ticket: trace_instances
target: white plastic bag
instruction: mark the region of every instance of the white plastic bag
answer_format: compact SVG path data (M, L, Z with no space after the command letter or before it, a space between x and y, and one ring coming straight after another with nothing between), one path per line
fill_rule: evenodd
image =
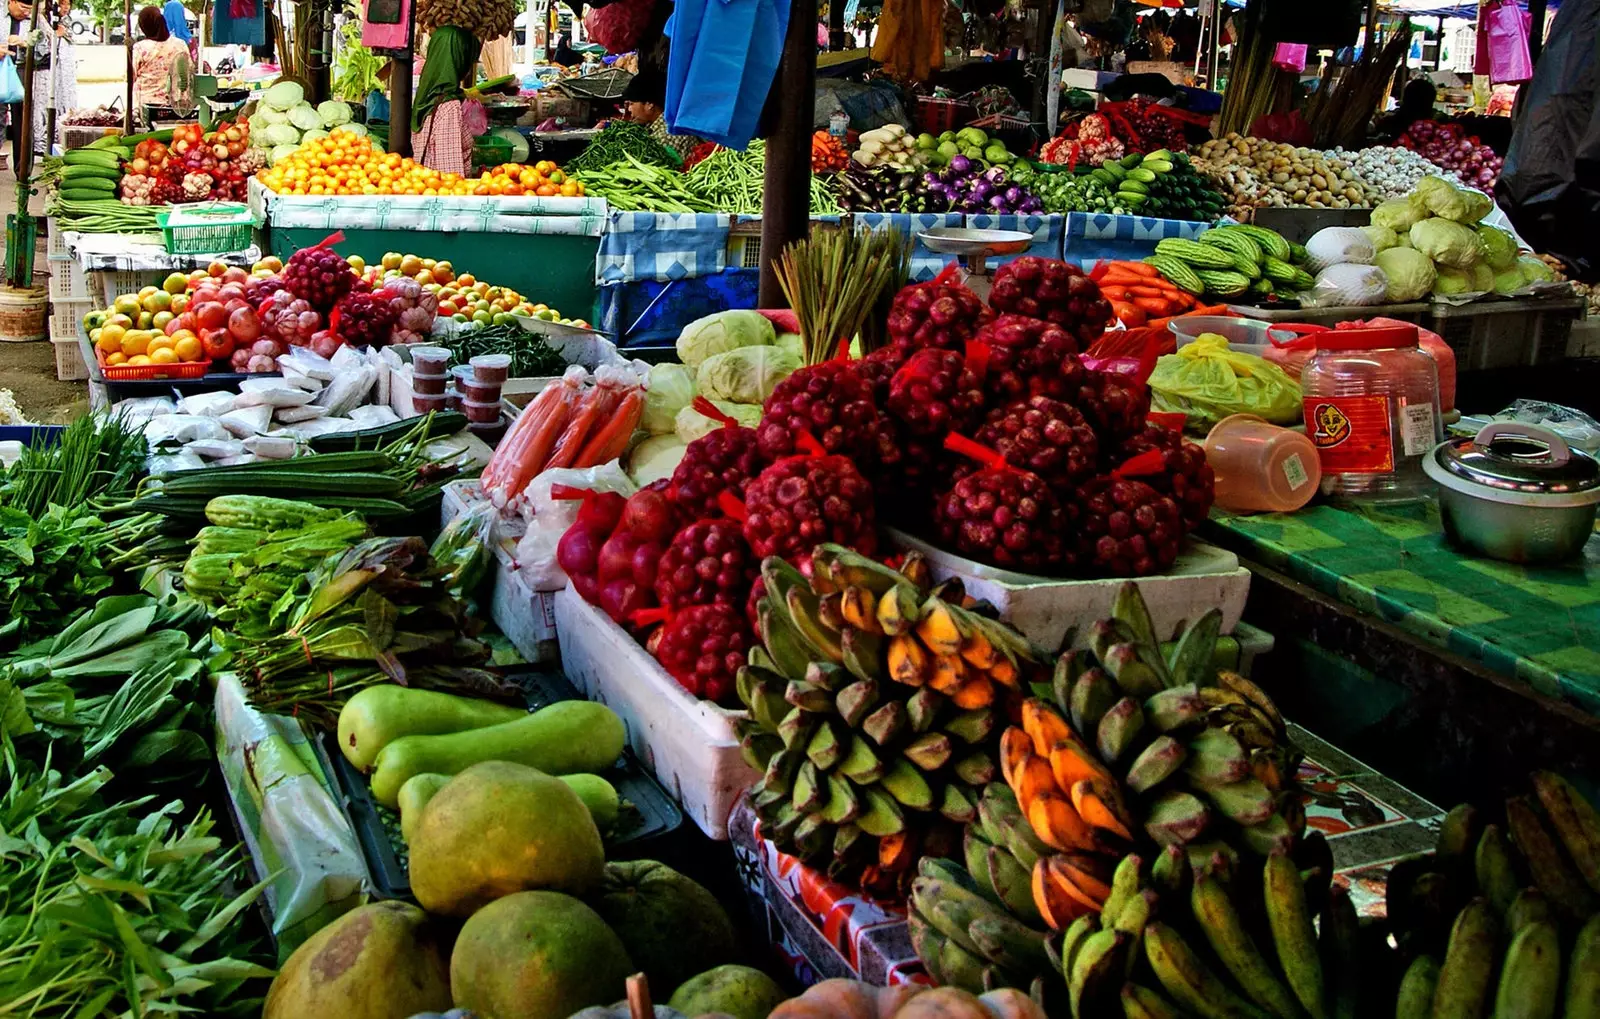
M208 465L198 455L183 449L176 454L152 456L147 459L147 470L152 475L159 475L204 468Z
M337 373L336 368L326 359L306 348L295 348L288 353L280 356L278 362L280 369L291 371L325 383L333 380Z
M287 459L294 456L298 446L297 442L292 436L280 435L255 435L243 441L243 448L263 459Z
M236 437L243 438L265 432L269 426L274 408L264 404L254 406L234 409L222 415L217 419L226 431Z
M183 413L204 416L217 417L234 408L237 395L225 390L203 393L195 393L184 396L179 407Z
M157 417L176 413L176 405L169 396L136 398L130 399L116 405L114 412L132 427L141 427Z
M1388 291L1388 278L1381 268L1374 265L1336 264L1323 269L1317 274L1308 302L1314 307L1341 307L1375 305L1384 302Z
M166 443L186 444L201 439L227 439L230 432L215 418L193 415L167 414L151 419L144 429L145 438L151 447Z
M238 455L246 450L245 444L238 440L230 439L203 439L188 443L184 448L187 451L208 459L221 459Z
M311 404L307 404L299 407L281 408L275 412L274 417L281 423L289 424L317 419L327 416L328 412L327 407Z
M527 532L517 544L515 554L519 567L532 588L537 591L553 591L566 587L566 577L556 560L556 550L561 537L576 519L581 504L579 500L558 500L551 497L551 488L557 484L597 492L614 492L627 497L637 489L616 460L593 468L547 470L536 476L523 492L524 515L530 518Z
M255 388L243 391L237 399L235 406L241 408L265 405L274 409L286 407L301 406L312 401L316 394L293 386L285 385L280 381L274 380L277 384L270 388Z
M1365 231L1357 227L1327 227L1318 231L1306 242L1307 262L1310 271L1317 272L1329 266L1342 263L1355 264L1372 264L1376 253L1372 240Z
M349 417L358 423L362 429L374 428L394 423L400 420L398 415L388 406L380 404L355 407L349 412Z

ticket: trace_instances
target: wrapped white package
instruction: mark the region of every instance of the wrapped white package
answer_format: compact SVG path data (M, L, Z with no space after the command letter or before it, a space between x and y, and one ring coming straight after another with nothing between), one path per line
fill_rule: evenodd
M165 443L185 444L200 439L225 439L229 437L228 431L216 418L184 414L166 414L151 419L144 429L146 440L153 447Z
M148 457L147 469L151 475L159 475L204 468L208 465L196 454L184 450L174 454Z
M286 435L257 435L244 440L243 445L245 449L264 459L287 459L294 456L298 446L296 439Z
M363 403L375 384L379 369L358 362L352 367L342 369L339 375L317 397L315 402L328 408L331 415L342 417L348 415L351 410ZM342 353L350 348L341 348L335 359Z
M236 456L245 451L246 447L244 443L236 439L203 439L190 442L184 447L186 451L192 452L199 456L213 460Z
M280 369L284 382L294 387L314 393L320 391L326 384L321 380L310 377L292 365L280 362Z
M376 365L377 372L376 393L373 403L387 407L391 400L391 394L394 371L380 356Z
M273 414L280 423L289 424L312 420L326 416L328 412L326 407L313 404L308 404L296 407L280 408Z
M179 406L182 413L213 417L217 417L233 409L238 394L224 390L211 392L188 394L181 399Z
M271 389L253 389L242 392L237 399L236 407L247 407L263 405L273 408L300 406L312 401L316 394L293 386L286 385L280 380L273 380L275 384Z
M117 405L114 412L134 427L141 427L155 417L177 413L175 402L168 396L144 397L129 399Z
M243 438L265 432L269 426L273 411L272 407L265 405L240 408L227 412L217 419L226 430L236 437Z
M396 422L401 419L388 405L381 403L356 407L349 412L349 417L354 420L364 429L378 427ZM380 373L380 378L386 377Z
M293 348L289 353L279 356L278 363L281 370L287 367L310 378L324 382L331 381L338 373L329 361L307 348Z
M215 463L216 466L240 466L255 463L259 459L256 455L246 452L220 460Z
M285 426L266 433L272 435L286 435L303 440L308 440L317 436L359 429L353 420L343 417L324 417Z

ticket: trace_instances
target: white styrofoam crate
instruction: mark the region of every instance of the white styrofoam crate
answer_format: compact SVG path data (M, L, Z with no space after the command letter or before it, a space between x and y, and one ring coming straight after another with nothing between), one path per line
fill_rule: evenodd
M743 758L732 723L743 714L694 697L681 687L632 636L569 588L555 594L555 618L563 671L588 698L609 705L624 721L633 750L691 818L711 839L726 840L728 815L741 793L760 776Z
M1069 632L1075 631L1075 646L1086 647L1092 623L1109 617L1117 593L1127 578L1077 580L1031 577L983 565L931 545L911 535L890 529L890 537L898 547L923 551L937 580L960 577L969 596L992 604L1003 619L1038 646L1053 651L1060 647ZM1242 615L1251 577L1233 553L1191 538L1186 540L1176 564L1164 574L1135 579L1160 639L1170 639L1179 625L1214 607L1222 611L1222 633L1232 633Z
M491 618L525 660L535 664L555 664L559 656L558 635L553 593L534 591L527 583L508 550L501 544L496 546L496 561L491 567L494 571Z

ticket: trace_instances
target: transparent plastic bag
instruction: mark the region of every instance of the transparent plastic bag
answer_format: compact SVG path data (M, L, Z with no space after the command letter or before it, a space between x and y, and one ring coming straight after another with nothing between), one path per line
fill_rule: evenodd
M1241 413L1255 414L1274 424L1289 425L1302 419L1302 396L1299 384L1277 365L1261 357L1229 349L1226 339L1215 334L1204 334L1172 355L1160 357L1149 380L1152 397L1152 411L1184 413L1187 428L1205 430L1226 416Z
M559 590L567 585L567 579L556 558L557 547L562 536L576 519L582 504L580 499L557 498L551 494L555 486L598 492L614 492L625 497L630 495L637 489L618 461L613 460L599 466L583 469L552 469L539 474L528 486L524 496L530 512L526 514L530 520L527 532L517 544L515 555L519 568L532 588L537 591Z
M430 553L437 564L445 570L445 581L450 594L459 599L477 600L474 596L486 576L492 555L492 545L498 513L492 503L478 501L444 526L430 548Z

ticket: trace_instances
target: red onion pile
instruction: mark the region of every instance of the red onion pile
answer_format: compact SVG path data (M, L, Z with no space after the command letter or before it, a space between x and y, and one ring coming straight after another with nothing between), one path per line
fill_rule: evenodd
M1416 151L1443 169L1457 172L1464 184L1484 189L1492 188L1503 164L1503 159L1475 136L1467 136L1459 125L1424 120L1415 122L1399 140L1397 144Z

